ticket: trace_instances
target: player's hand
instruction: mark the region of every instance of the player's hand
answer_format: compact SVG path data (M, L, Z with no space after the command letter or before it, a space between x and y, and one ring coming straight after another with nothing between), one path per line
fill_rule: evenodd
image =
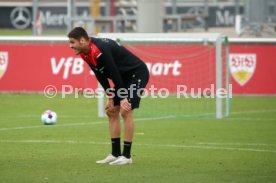
M131 105L132 104L128 102L127 98L126 98L122 100L121 99L120 104L121 110L123 110L127 112L131 110L132 109Z

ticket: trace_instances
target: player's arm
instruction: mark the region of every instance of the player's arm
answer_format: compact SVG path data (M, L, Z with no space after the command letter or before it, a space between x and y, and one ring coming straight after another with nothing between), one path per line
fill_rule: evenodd
M100 74L96 72L92 69L93 70L98 81L102 86L104 88L105 92L109 97L109 100L108 98L107 103L105 107L105 110L109 110L109 109L114 107L114 103L113 98L114 96L111 90L110 85L107 78L101 74Z
M110 85L107 79L108 78L106 78L100 74L95 74L95 75L97 79L104 89L106 92L110 87Z
M109 74L111 78L115 85L115 87L121 89L121 88L125 88L123 81L118 69L115 64L114 59L108 54L103 55L103 54L99 57L100 61L101 61L104 63L105 69ZM120 104L121 108L125 111L129 111L132 109L130 104L127 99L127 96L120 97L121 99Z
M107 94L107 95L111 96L111 88L107 78L93 69L92 69L95 74L96 77L98 81L104 89Z
M102 62L105 68L106 72L108 72L109 75L115 85L116 88L125 88L125 86L119 71L116 65L115 66L115 62L110 53L109 55L110 50L106 50L105 49L104 54L103 54L97 59L101 62Z
M113 91L114 92L110 87L110 85L107 79L107 78L100 74L95 74L97 79L100 83L101 84L105 91L105 92L109 98L108 102L105 108L106 110L110 107L113 107L114 106L113 99L114 95Z
M104 90L108 90L106 89L110 88L109 82L108 82L107 78L102 75L97 71L94 69L93 70L93 66L89 64L88 64L91 69L94 73L97 79L104 89Z

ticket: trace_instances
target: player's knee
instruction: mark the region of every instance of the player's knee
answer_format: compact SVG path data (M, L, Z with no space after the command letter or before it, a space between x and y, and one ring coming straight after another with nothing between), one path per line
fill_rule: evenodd
M106 110L106 115L109 117L114 117L115 116L115 112L114 109L110 109Z
M108 109L106 110L106 114L109 118L113 118L117 116L118 114L119 116L119 111L116 107L112 107L114 108Z
M129 111L121 110L121 115L124 119L127 118L132 117L132 111Z

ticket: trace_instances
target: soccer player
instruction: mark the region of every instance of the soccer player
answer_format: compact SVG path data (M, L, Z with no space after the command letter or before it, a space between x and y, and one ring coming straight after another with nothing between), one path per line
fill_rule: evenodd
M132 164L131 149L134 132L134 127L133 110L140 107L139 106L141 94L146 86L149 79L149 72L145 63L125 48L115 41L105 38L101 38L89 37L86 31L80 27L76 27L68 33L69 43L70 47L75 51L75 54L80 55L84 61L88 64L95 74L97 79L103 87L109 97L105 109L109 122L109 130L111 138L112 152L103 160L96 161L96 163L107 163L113 165L117 165ZM124 122L124 142L123 151L121 155L120 138L120 113ZM111 90L108 78L114 83L114 90Z

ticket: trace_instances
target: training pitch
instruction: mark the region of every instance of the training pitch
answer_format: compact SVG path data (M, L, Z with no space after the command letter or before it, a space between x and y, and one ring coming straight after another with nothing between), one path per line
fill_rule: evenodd
M132 152L133 164L125 166L100 165L95 163L96 160L104 158L110 151L110 145L107 118L97 118L97 101L93 99L88 99L81 97L77 99L73 97L49 99L39 94L0 94L0 182L7 183L19 182L36 183L49 182L53 183L70 182L79 183L92 182L159 182L193 182L197 183L208 182L212 183L239 182L276 182L276 97L253 97L239 96L232 99L231 117L224 119L217 119L209 117L177 118L172 116L136 117L135 135ZM56 125L48 126L42 124L40 120L41 113L48 108L58 113L58 121ZM143 100L140 108L143 109Z

